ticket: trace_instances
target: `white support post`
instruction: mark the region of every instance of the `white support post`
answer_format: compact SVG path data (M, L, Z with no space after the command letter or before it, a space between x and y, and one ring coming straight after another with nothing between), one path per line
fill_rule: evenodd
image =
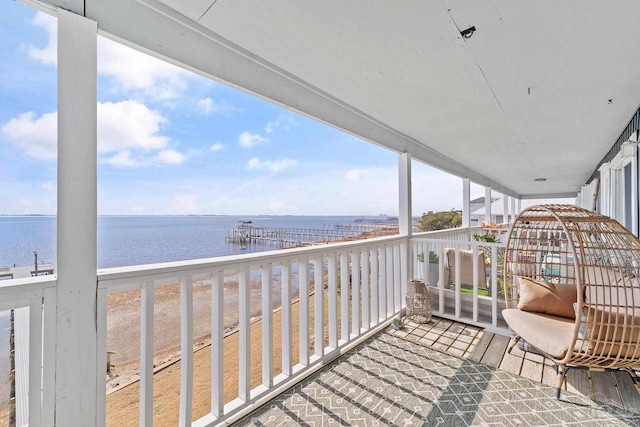
M238 275L239 287L239 343L238 347L239 357L239 376L238 385L239 399L243 402L248 402L250 398L250 384L251 380L250 375L251 366L250 351L251 345L250 322L250 301L249 278L249 267L241 267Z
M396 306L397 310L402 306L406 289L408 279L411 275L413 268L413 258L411 254L410 239L412 235L412 193L411 182L412 178L411 171L411 155L408 153L400 153L399 159L399 234L406 237L399 249L399 256L396 260L396 265L400 283L396 283L399 292L396 296Z
M103 423L98 420L97 399L106 399L97 395L98 374L104 376L105 372L97 372L97 242L97 90L97 22L58 8L58 156L57 271L58 275L56 321L56 345L55 356L55 420L57 426L95 426Z
M193 281L192 276L187 276L181 279L180 290L181 320L181 354L180 375L181 373L180 388L179 427L184 427L191 426L192 422L193 380Z
M352 315L351 322L352 320L352 336L358 336L360 332L361 319L360 310L361 299L360 290L360 255L359 250L355 249L351 254L351 297L352 305L351 309Z
M519 214L522 210L521 203L522 201L519 197L517 200L517 211L515 213L516 216L519 215ZM515 217L514 220L515 222Z
M300 297L299 306L299 334L300 346L299 350L300 354L300 362L303 366L307 366L309 363L309 295L309 281L308 277L309 269L309 262L307 258L301 258L299 265L299 293Z
M272 292L272 264L268 263L262 266L262 358L262 384L269 388L273 386L273 315ZM283 291L285 290L284 283L284 272L282 272L283 284ZM285 309L284 298L282 298L283 304L282 303L283 310ZM284 318L282 324L284 330Z
M493 223L492 219L491 204L492 206L491 199L491 187L485 187L485 223L488 224Z
M350 340L349 331L349 296L351 291L351 287L349 281L350 276L349 271L348 252L340 252L340 259L341 283L341 332L340 336L342 340L346 342Z
M142 285L141 296L141 315L140 338L141 342L140 371L140 409L139 422L141 427L149 427L153 426L153 381L154 339L154 311L155 285L153 281L149 281Z
M379 263L378 261L379 273L378 277L379 279L379 285L378 289L379 295L379 321L388 319L387 300L387 288L389 285L387 279L387 275L386 270L387 266L386 257L387 252L385 247L381 246L379 250Z
M502 222L506 224L510 222L509 219L509 214L508 209L509 205L508 201L509 197L507 194L503 194L503 220Z
M281 337L282 341L282 373L287 376L292 376L293 356L292 346L293 342L292 294L291 271L291 262L287 260L281 265L281 323L282 333Z
M516 215L516 201L515 197L511 197L511 211L510 209L511 215L511 222L515 221Z
M461 227L466 228L470 227L470 178L463 178L463 209L462 222Z
M328 289L329 311L328 315L329 333L329 346L333 348L338 348L338 321L337 276L337 269L336 254L331 252L328 256L327 266L328 284Z
M211 323L211 412L214 417L218 418L223 415L224 401L224 386L223 382L224 374L224 341L223 337L224 329L224 270L214 271L212 279Z
M323 263L324 255L320 255L313 260L314 270L314 308L315 312L314 325L314 355L321 357L324 355L324 301L323 296L324 292L323 273Z
M412 233L412 203L411 180L411 155L405 152L399 155L399 229L399 234L402 236L406 236L410 237Z
M378 262L378 248L374 248L370 250L371 270L371 293L371 320L373 325L377 325L380 319L379 312L379 282L378 275L379 271Z
M366 329L370 328L371 321L370 318L370 283L369 270L369 250L365 248L361 254L361 283L362 305L362 327Z

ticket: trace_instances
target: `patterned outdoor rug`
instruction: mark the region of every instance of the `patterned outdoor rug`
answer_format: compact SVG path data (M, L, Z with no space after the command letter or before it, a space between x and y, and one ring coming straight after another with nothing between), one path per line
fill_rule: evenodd
M449 355L413 342L406 341L383 332L375 336L244 419L238 424L261 426L287 426L291 425L322 426L326 425L379 426L387 425L410 426L420 425L429 426L528 426L547 425L616 426L627 425L640 426L640 415L563 391L561 401L555 400L555 389L528 379L475 362Z

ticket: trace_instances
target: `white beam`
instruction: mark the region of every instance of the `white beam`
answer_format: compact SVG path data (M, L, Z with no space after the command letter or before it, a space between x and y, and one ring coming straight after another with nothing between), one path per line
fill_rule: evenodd
M55 397L56 415L56 426L95 426L97 401L97 321L96 317L97 255L97 203L96 66L97 23L65 10L58 10L58 173L57 258L58 280L57 290L56 367Z
M462 227L465 228L470 226L470 178L463 178L463 198L462 202L463 204Z
M508 208L509 206L508 201L509 197L507 194L503 194L503 223L509 223L509 215Z
M203 26L187 18L161 2L149 0L86 0L86 16L99 21L101 34L157 57L182 66L207 77L223 81L230 85L352 134L400 153L407 152L417 159L458 176L467 176L482 185L488 185L506 193L517 194L511 189L505 187L474 170L426 146L423 141L419 141L345 102L246 50ZM64 0L47 0L52 3L58 3ZM144 31L140 30L140 24L144 22ZM206 54L194 54L194 52L206 52Z
M491 204L492 206L491 199L491 187L485 187L485 223L490 224L492 221Z
M411 177L411 154L404 152L406 153L400 153L398 169L399 173L399 234L405 236L411 236L412 232L412 200Z
M511 197L511 211L510 209L511 215L511 222L515 221L516 215L516 199L513 197Z

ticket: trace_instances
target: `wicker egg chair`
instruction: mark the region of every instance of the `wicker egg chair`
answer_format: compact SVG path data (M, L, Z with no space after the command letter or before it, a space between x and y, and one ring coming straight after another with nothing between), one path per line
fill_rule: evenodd
M558 375L556 392L558 399L568 369L578 367L598 370L621 369L630 373L637 387L639 383L634 368L640 367L640 265L640 241L615 220L572 205L541 205L524 209L516 219L510 231L506 247L504 268L506 308L503 315L513 334L509 352L520 339L555 363Z

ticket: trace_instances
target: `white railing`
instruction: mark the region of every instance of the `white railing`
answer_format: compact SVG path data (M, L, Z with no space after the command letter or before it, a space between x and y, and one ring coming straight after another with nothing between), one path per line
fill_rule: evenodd
M154 292L157 287L180 282L181 343L180 426L192 424L193 350L193 289L195 284L211 284L211 405L209 413L194 421L194 425L207 426L235 420L317 370L388 324L403 309L408 271L408 240L397 236L344 243L212 259L113 269L99 271L98 302L98 354L106 354L106 322L107 294L134 289L141 289L140 426L151 425L153 404L153 368ZM224 364L223 313L229 308L225 304L224 282L233 280L238 282L238 395L234 400L224 402L226 368ZM262 347L261 384L252 387L251 346L255 341L251 334L251 317L256 314L250 305L252 291L261 293L262 331L259 341ZM273 300L272 287L280 282L282 331L281 354L282 366L274 367L273 318ZM295 284L299 291L299 301L296 308L292 300ZM299 323L293 324L293 309L299 310ZM319 284L327 287L327 292L317 292ZM294 340L293 327L298 328L298 339ZM104 391L105 375L100 375L101 386ZM294 347L299 356L294 360ZM105 366L100 359L97 366Z
M97 316L98 420L106 421L106 402L107 304L109 295L131 290L140 290L140 426L151 426L153 415L154 332L154 295L160 287L176 284L180 287L180 336L181 362L179 425L207 426L233 422L309 375L389 324L405 307L406 285L411 278L424 278L432 294L434 311L437 315L504 333L501 317L500 257L505 245L472 241L471 237L478 229L456 229L437 232L421 233L410 239L398 236L228 257L119 268L98 271ZM43 391L29 394L29 425L52 426L54 421L54 358L56 319L56 275L10 280L0 284L0 310L29 307L29 390ZM211 286L211 367L209 373L197 373L211 376L211 405L206 413L193 422L194 316L193 293L196 286ZM224 314L231 309L225 302L225 282L237 281L237 333L239 345L237 353L237 397L224 399L229 368L225 365ZM473 279L471 284L462 283L462 250L471 250ZM274 307L281 304L281 343L273 343ZM251 344L261 346L261 368L257 376L251 369ZM251 317L262 313L260 337L251 336ZM445 248L451 248L455 266L449 273L449 261L445 259ZM476 255L481 251L491 258L485 269ZM428 262L430 251L438 255L438 261L434 266ZM486 271L487 287L481 286L481 271ZM276 347L281 364L274 366ZM319 283L328 292L314 292ZM294 309L300 319L294 323ZM293 297L297 290L300 298L296 301ZM257 295L259 303L251 306Z
M491 243L460 239L454 240L445 240L438 238L413 237L411 240L413 259L412 277L424 280L431 294L433 311L435 315L464 323L473 324L501 334L507 333L500 311L505 308L502 277L502 260L506 243Z
M56 288L57 282L55 276L41 276L23 279L13 279L0 282L0 311L14 310L21 313L20 317L28 318L28 322L22 322L26 329L16 336L15 355L17 359L14 368L14 375L16 387L16 425L54 426L54 416L55 360L51 355L55 354L56 318Z

